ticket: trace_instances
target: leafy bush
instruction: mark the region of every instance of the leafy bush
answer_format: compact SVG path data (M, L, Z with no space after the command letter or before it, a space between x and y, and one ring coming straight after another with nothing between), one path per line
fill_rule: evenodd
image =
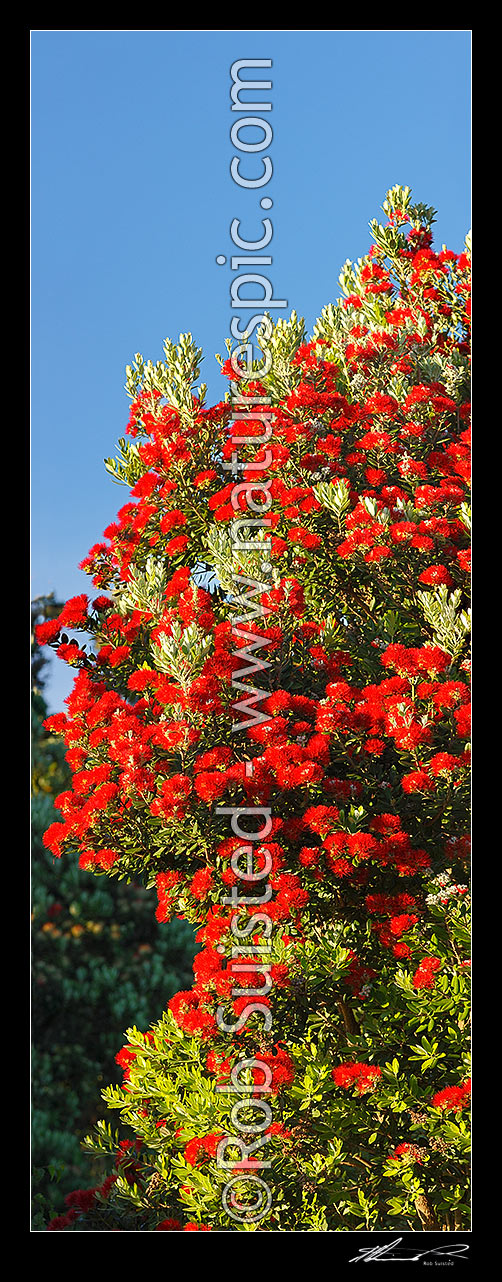
M257 356L231 347L222 368L231 388L222 403L207 409L198 380L201 353L187 334L154 365L138 355L126 375L132 406L126 437L108 468L132 493L83 564L99 595L74 597L37 635L78 670L66 713L44 723L64 738L73 781L56 802L62 818L50 826L43 842L56 858L77 844L81 867L157 887L159 921L179 915L198 928L193 988L177 993L148 1032L131 1025L119 1057L124 1080L102 1094L124 1131L102 1120L86 1143L92 1154L110 1154L109 1175L91 1190L75 1190L50 1231L321 1231L454 1229L468 1224L468 823L469 711L468 331L469 253L432 249L433 209L412 203L410 190L395 187L384 201L385 223L373 222L370 253L341 271L342 299L325 307L309 342L295 312L287 322L262 318ZM91 634L93 649L69 634Z

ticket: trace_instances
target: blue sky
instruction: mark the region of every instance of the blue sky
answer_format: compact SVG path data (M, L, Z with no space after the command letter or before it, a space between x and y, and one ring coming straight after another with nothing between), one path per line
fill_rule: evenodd
M305 317L309 332L323 305L339 296L338 274L344 261L366 254L370 243L368 220L378 215L387 189L397 183L412 187L414 199L437 208L436 241L459 252L470 223L470 31L232 31L33 31L32 43L32 596L54 591L60 600L93 588L78 565L128 496L106 473L102 459L112 454L129 416L123 371L136 352L159 360L164 339L190 330L206 354L202 372L211 400L220 400L225 389L213 353L223 351L230 324L230 267L216 265L216 256L236 253L228 232L233 218L242 218L242 235L257 238L260 195L272 197L272 266L265 268L280 299ZM272 58L272 71L254 73L270 79L273 176L264 191L243 191L232 179L230 65L239 58ZM47 695L51 710L58 710L73 681L69 668L55 659ZM259 173L258 157L249 157L249 173Z

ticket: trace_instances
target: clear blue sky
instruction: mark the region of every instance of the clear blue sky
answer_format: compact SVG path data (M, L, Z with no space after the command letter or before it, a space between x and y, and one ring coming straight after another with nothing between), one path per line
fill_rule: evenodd
M129 402L123 387L125 367L137 352L159 360L164 338L190 330L205 352L203 372L211 400L220 400L225 389L213 353L223 351L231 319L229 288L234 272L215 263L216 255L234 253L228 232L232 218L243 218L243 236L258 237L258 200L264 193L273 199L272 266L267 268L277 296L304 316L309 330L324 304L339 295L338 277L343 261L366 254L370 243L368 221L379 213L386 190L396 183L412 187L414 198L437 208L436 240L459 252L470 224L470 31L243 31L34 31L32 44L32 596L54 591L60 600L93 587L77 566L128 496L106 473L102 460L113 453L127 421ZM254 74L271 78L273 178L263 192L241 191L230 177L231 137L230 65L238 58L272 58L272 71ZM52 710L58 710L72 683L71 671L56 659L47 696Z

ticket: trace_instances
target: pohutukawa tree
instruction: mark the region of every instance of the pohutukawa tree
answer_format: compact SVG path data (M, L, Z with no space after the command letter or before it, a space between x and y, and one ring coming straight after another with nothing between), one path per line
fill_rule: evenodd
M157 887L159 921L177 915L198 926L193 988L177 994L150 1030L129 1029L119 1056L124 1086L103 1092L122 1129L102 1121L87 1147L110 1155L109 1173L100 1187L70 1194L67 1213L48 1226L63 1231L321 1231L457 1229L467 1227L468 984L469 546L468 470L469 410L468 343L469 253L432 249L433 212L398 186L387 195L368 255L341 271L342 299L325 307L309 341L294 311L288 321L262 318L257 341L231 349L221 367L230 384L223 400L209 409L198 381L201 353L187 334L154 365L138 355L126 375L132 410L118 459L106 462L115 479L131 489L127 502L83 563L97 594L72 598L37 636L77 670L67 709L45 723L64 736L73 784L57 801L62 818L44 836L54 857L78 855L82 868Z

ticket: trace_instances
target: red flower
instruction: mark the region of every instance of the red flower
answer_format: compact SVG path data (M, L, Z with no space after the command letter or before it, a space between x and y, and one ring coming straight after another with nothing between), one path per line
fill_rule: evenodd
M391 1155L391 1159L397 1159L404 1158L410 1160L412 1160L418 1164L422 1164L422 1159L418 1149L411 1143L404 1142L398 1145L393 1151Z
M441 959L433 957L425 957L420 963L413 977L413 985L416 990L424 989L433 990L435 982L435 976L441 965Z
M432 1097L431 1106L442 1109L446 1111L458 1110L468 1106L470 1098L471 1088L471 1083L469 1078L459 1086L454 1086L448 1087L438 1092Z
M429 586L445 585L448 586L453 586L453 580L447 569L444 566L436 565L430 567L419 575L419 582Z
M358 1094L365 1094L372 1090L381 1076L381 1069L376 1066L362 1063L346 1062L332 1070L332 1076L335 1084L347 1090L355 1086Z

